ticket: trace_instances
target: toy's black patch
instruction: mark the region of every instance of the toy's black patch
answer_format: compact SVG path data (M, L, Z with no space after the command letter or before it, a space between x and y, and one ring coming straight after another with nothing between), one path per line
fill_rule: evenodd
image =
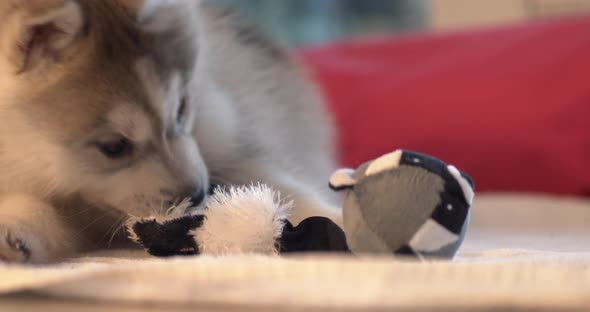
M441 161L430 156L410 151L403 151L402 159L399 164L411 166L419 167L439 176L444 180L444 189L440 194L441 201L432 214L431 218L455 234L460 235L469 211L470 206L465 197L462 187L453 175L448 171L448 165ZM462 177L474 188L474 182L467 174L460 172Z
M331 189L332 190L338 192L346 190L349 190L354 188L354 185L347 185L339 186L335 186L330 183L329 186Z
M404 165L408 166L419 167L428 171L436 175L443 176L447 169L447 165L438 159L427 155L411 151L404 150L402 153L402 156L400 160L400 166Z
M431 218L440 224L454 234L460 235L462 231L469 212L469 206L465 201L464 197L459 185L455 187L459 187L460 197L458 198L457 191L449 190L447 185L446 190L440 194L441 201L432 214Z
M472 189L475 189L475 184L473 180L470 176L465 173L461 171L460 173L463 178L467 181Z
M410 256L417 257L417 255L412 248L406 245L398 249L399 250L394 251L394 254L404 256Z
M304 220L295 228L288 220L284 227L283 233L278 243L280 248L280 253L309 252L350 252L346 240L345 234L341 228L328 218L320 217L313 217Z
M446 169L442 175L445 182L444 191L440 194L441 202L435 209L431 218L452 232L458 235L462 232L464 224L469 212L470 205L467 201L462 187L452 174ZM474 183L471 178L465 174L461 172L462 175L473 188Z
M153 256L162 257L193 255L199 254L199 248L190 232L202 226L205 219L204 215L193 215L167 221L163 223L159 223L155 220L142 220L133 225L131 229L137 238L138 242Z
M452 180L456 182L456 180L452 174L448 170L448 165L440 160L430 156L415 152L411 151L406 151L404 150L400 161L400 165L414 166L422 168L430 172L440 176L446 181ZM470 185L474 190L475 186L473 179L470 176L463 172L460 172L461 176L466 179ZM459 187L459 189L462 194L462 190Z

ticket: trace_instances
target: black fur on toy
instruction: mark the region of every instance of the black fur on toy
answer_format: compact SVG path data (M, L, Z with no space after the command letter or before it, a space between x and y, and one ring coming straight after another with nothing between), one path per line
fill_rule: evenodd
M146 219L135 222L128 230L132 239L136 242L141 245L152 255L158 257L166 257L184 255L194 255L199 254L199 246L190 232L202 226L205 219L204 215L190 215L182 217L159 222L155 219Z
M135 222L128 230L134 241L144 247L149 254L158 257L187 256L200 254L198 239L191 232L202 226L205 219L204 215L192 215L159 222L155 219L146 219ZM313 217L305 220L295 227L287 220L282 234L276 245L280 254L306 252L349 252L344 233L336 224L329 219L321 217Z

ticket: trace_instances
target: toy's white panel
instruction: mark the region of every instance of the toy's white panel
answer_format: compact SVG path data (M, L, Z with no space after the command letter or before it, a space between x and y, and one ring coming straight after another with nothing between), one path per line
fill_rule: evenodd
M368 167L365 172L366 176L370 176L389 170L399 167L400 161L403 154L403 150L399 150L392 153L383 156L373 161Z
M356 182L352 176L355 172L355 170L351 169L339 169L332 175L329 182L331 187L336 188L342 188L350 186L355 186Z
M457 235L451 232L435 221L430 218L419 230L414 236L410 242L409 245L412 249L418 252L434 252L445 246L449 245L459 239Z
M464 194L466 200L469 205L472 205L474 197L474 191L473 189L467 180L462 176L460 172L456 167L452 166L448 166L449 171L454 177L457 181L461 187Z

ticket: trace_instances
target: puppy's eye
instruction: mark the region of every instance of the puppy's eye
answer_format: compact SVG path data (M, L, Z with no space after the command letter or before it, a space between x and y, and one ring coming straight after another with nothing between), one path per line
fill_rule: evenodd
M187 105L188 100L186 96L185 96L181 99L176 116L176 121L179 125L180 124L184 121L184 117L186 113Z
M110 142L102 143L98 143L97 146L101 153L107 157L112 159L116 159L125 157L131 154L133 150L133 146L131 142L124 138L123 138Z

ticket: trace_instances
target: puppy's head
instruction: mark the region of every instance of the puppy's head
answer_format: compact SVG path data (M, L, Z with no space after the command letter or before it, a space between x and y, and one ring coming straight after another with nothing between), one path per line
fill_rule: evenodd
M12 164L14 174L28 175L26 179L16 179L8 188L38 192L43 196L80 196L88 202L140 216L162 209L172 202L189 197L199 203L208 187L208 175L197 144L191 135L195 114L195 94L188 93L198 84L195 77L198 56L194 17L197 4L193 1L81 0L10 0L0 3L0 14L5 24L0 31L0 86L3 124L14 133L0 137L4 161Z

